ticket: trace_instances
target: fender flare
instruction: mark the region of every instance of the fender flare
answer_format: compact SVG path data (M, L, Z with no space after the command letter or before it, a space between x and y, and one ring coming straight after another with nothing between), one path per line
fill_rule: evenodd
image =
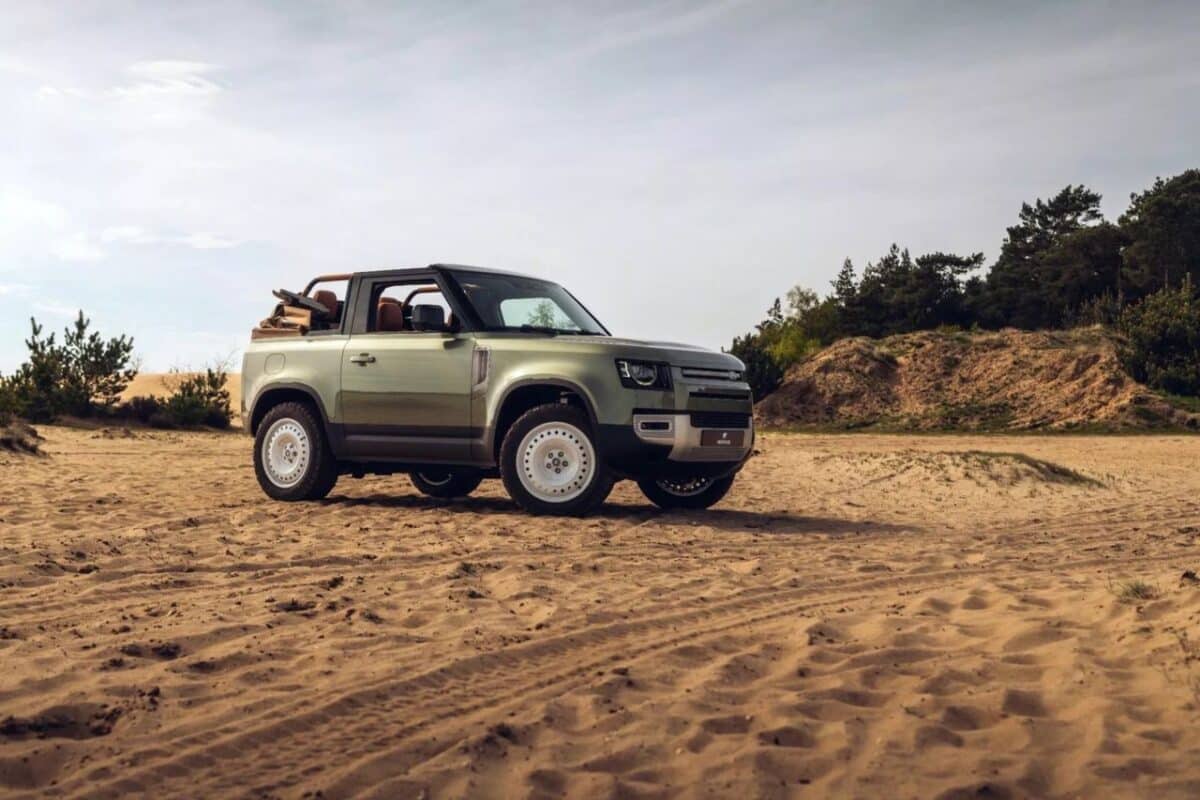
M248 418L252 421L264 398L277 391L296 391L306 395L317 409L321 417L322 424L328 436L332 434L330 419L324 404L318 394L306 384L294 382L279 382L269 384L261 388L256 394L248 410ZM252 435L255 431L255 427L252 423L246 430Z
M514 392L527 386L552 386L572 392L581 398L593 430L598 431L598 418L592 396L583 386L572 381L557 377L548 376L544 377L528 376L516 380L506 385L495 408L494 416L487 421L487 442L490 452L495 452L500 443L497 439L499 435L498 425L500 420L500 413Z

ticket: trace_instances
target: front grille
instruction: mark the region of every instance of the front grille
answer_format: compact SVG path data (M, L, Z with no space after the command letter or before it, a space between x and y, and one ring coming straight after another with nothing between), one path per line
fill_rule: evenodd
M751 400L751 396L750 392L734 391L728 392L706 391L696 391L688 393L690 398L705 399L734 400L747 401Z
M680 367L682 377L689 379L695 379L709 381L736 381L741 380L742 374L735 370L694 367Z
M690 416L692 427L702 428L746 429L750 427L750 415L746 413L705 411L703 412L691 412Z

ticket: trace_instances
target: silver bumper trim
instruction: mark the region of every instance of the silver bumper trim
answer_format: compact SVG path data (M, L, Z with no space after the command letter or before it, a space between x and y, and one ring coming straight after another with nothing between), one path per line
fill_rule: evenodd
M672 448L668 456L671 461L698 462L727 462L740 461L752 449L754 438L753 425L745 429L746 436L741 446L727 445L717 445L705 446L701 444L701 434L704 429L692 426L690 414L636 414L633 419L634 431L639 440L653 444L670 444Z

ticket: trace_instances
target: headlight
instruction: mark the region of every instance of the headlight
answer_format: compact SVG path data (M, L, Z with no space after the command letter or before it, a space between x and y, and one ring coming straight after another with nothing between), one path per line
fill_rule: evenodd
M658 389L667 389L671 388L670 371L668 365L657 363L618 359L616 363L619 376L623 385L629 388Z

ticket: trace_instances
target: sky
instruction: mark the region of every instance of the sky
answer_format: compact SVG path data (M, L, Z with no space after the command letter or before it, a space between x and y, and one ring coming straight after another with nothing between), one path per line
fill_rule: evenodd
M103 334L132 334L144 371L191 368L238 355L256 321L270 313L273 287L300 288L317 273L451 262L526 272L562 282L616 334L721 347L756 323L772 300L797 283L825 292L845 257L861 266L897 242L915 251L983 252L992 260L1022 203L1080 182L1102 193L1106 216L1119 216L1132 193L1200 162L1200 3L714 2L328 2L35 3L0 0L0 372L22 362L30 315L58 330L81 308Z

